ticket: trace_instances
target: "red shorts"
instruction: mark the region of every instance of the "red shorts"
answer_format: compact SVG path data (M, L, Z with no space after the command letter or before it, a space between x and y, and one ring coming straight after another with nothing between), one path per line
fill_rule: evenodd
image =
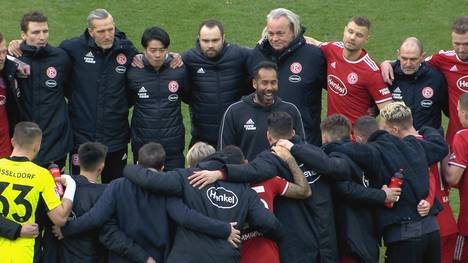
M440 241L441 247L441 262L444 263L453 263L454 253L457 240L458 236L458 232L450 235L441 237Z
M468 263L468 236L466 236L458 235L458 236L455 248L454 257L454 262Z
M360 262L352 257L344 255L345 256L341 256L340 259L340 263L358 263Z

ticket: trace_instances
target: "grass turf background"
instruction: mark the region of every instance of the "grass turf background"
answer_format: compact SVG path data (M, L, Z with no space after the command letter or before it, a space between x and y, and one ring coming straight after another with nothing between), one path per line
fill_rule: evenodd
M2 8L0 8L1 26L0 30L8 40L20 38L20 20L22 15L28 11L37 10L44 12L49 17L50 43L57 46L62 40L80 35L86 29L86 18L89 12L96 8L105 8L113 14L116 25L134 42L135 46L141 50L140 37L145 28L156 25L165 28L171 36L171 51L180 52L193 47L196 39L199 24L202 20L212 18L221 20L225 25L226 41L252 47L258 39L265 23L265 17L269 10L280 7L291 9L301 17L302 24L307 28L306 35L325 41L341 40L343 28L349 18L355 15L365 15L372 21L371 36L366 48L375 60L393 59L400 42L407 36L415 36L422 40L427 54L431 54L441 49L451 49L450 34L450 25L457 16L466 15L467 0L429 1L418 0L408 1L399 0L389 1L354 0L348 1L332 0L328 1L306 0L297 1L271 0L266 1L238 0L151 1L123 0L105 1L73 1L69 0L41 1L22 0L24 1L0 1ZM189 141L190 122L187 112L187 108L184 104L184 120L186 127L186 141ZM455 189L451 194L451 201L455 214L458 214L458 195ZM443 119L446 127L447 120ZM129 163L132 158L131 153Z

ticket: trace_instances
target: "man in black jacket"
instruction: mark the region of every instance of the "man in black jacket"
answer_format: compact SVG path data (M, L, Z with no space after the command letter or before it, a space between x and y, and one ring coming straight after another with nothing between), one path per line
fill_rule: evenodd
M190 107L190 112L192 128L191 132L192 138L190 146L199 141L206 142L216 148L218 143L219 128L223 114L229 105L239 100L241 96L250 93L251 89L248 80L247 61L252 51L251 49L228 43L225 41L224 28L222 22L215 20L207 20L200 23L198 39L195 47L183 53L182 58L189 74L190 82L190 94L188 103Z
M439 70L432 68L424 61L425 55L421 41L414 37L409 37L403 41L397 52L398 60L392 64L394 75L394 79L390 87L394 101L402 101L411 108L413 119L413 125L418 130L424 125L438 129L442 132L441 122L442 112L448 115L448 96L447 83L444 76ZM433 176L435 176L435 195L442 204L443 209L437 216L440 228L442 251L442 262L451 262L453 257L458 230L455 221L450 204L450 187L443 178L440 165L436 164L430 168Z
M144 261L151 258L157 262L164 262L170 246L169 225L169 216L182 226L223 239L231 238L239 233L229 225L230 220L222 222L202 215L195 211L188 208L178 198L168 198L145 191L133 184L125 178L119 178L108 185L102 195L93 207L75 220L70 221L61 231L65 236L72 235L98 228L113 218L117 227L124 233L125 239L121 234L110 231L99 239L110 249L109 260L113 262L119 262ZM159 170L163 169L165 153L161 145L156 143L150 143L140 148L139 157L139 162L146 167L155 167ZM175 189L168 189L170 193L176 191ZM229 246L228 242L224 241Z
M333 191L333 199L340 259L342 261L377 263L379 259L379 239L375 219L375 210L381 207L387 202L394 202L400 194L401 190L397 188L389 188L385 186L380 189L374 189L377 179L369 176L346 155L330 151L330 149L350 143L351 125L346 117L339 115L333 115L322 121L321 125L323 145L321 149L310 144L303 147L286 140L281 140L276 144L290 149L297 158L314 160L308 163L313 168L322 170L325 176L330 173L339 174L349 173L349 179L330 183ZM339 158L344 165L332 165L333 158ZM294 147L301 147L299 151ZM330 157L323 156L330 153ZM329 167L325 171L322 167Z
M110 13L103 9L97 9L90 12L88 19L88 29L79 37L63 41L59 46L68 53L72 63L71 73L68 84L69 93L70 118L74 134L74 149L70 164L73 169L72 174L77 174L78 162L76 150L80 144L90 141L98 141L107 146L109 151L106 157L106 164L102 176L102 182L107 183L113 179L121 176L121 172L127 161L127 145L129 140L128 109L129 105L125 86L126 82L125 73L137 51L131 42L126 38L125 34L116 29L113 18Z
M158 193L181 195L185 203L190 207L206 215L225 222L236 222L236 227L242 229L247 222L252 228L256 229L270 237L280 240L283 235L279 222L264 206L254 191L244 184L239 184L223 182L208 185L202 189L198 189L191 186L188 181L188 177L196 170L205 169L215 170L224 166L227 158L221 153L215 153L198 164L196 168L180 169L165 173L156 172L137 166L127 166L124 171L125 176L142 188ZM184 227L178 227L176 232L175 241L167 262L239 262L240 258L239 250L231 246L224 241L207 236L198 234Z
M448 154L448 148L443 138L435 129L424 127L419 132L424 138L424 140L419 139L416 131L412 125L413 122L410 109L402 103L396 102L387 105L381 111L381 124L385 131L377 130L368 137L367 144L351 143L332 149L346 154L369 173L378 176L383 180L379 185L389 184L393 175L402 169L404 176L401 195L398 201L390 208L381 208L377 214L377 225L379 230L383 235L384 241L387 247L386 256L388 262L440 262L440 250L438 226L434 215L439 211L438 205L431 208L426 200L429 190L429 181L428 166L443 159Z
M222 151L223 146L234 145L241 148L247 160L251 161L255 158L257 154L269 148L269 143L265 135L267 131L267 120L270 113L281 111L288 113L293 119L293 126L296 134L304 139L305 134L300 112L294 104L283 101L276 94L278 91L278 69L274 63L266 61L262 61L256 67L254 73L254 78L252 82L256 92L242 98L242 100L231 105L224 114L221 125L219 147Z
M43 140L40 151L35 160L36 163L46 168L51 163L55 163L61 168L65 168L66 155L71 150L72 144L72 134L65 97L65 83L68 79L70 67L70 60L67 54L63 50L49 45L48 40L49 33L48 26L47 17L38 12L32 12L24 15L21 21L21 33L23 41L20 46L22 53L20 60L30 65L31 69L31 74L27 76L17 74L16 78L18 82L18 86L21 94L20 99L20 105L24 115L21 119L36 122L43 131Z
M263 41L255 47L252 55L249 61L249 72L252 76L255 68L260 61L270 61L274 63L278 66L278 85L280 88L278 94L284 100L297 106L300 111L304 125L306 142L316 145L320 145L320 130L321 96L322 90L325 86L326 66L325 58L319 48L315 46L306 44L303 34L305 30L300 24L299 17L291 11L283 8L279 8L271 11L267 16L266 26L263 32Z
M269 142L275 144L277 139L285 139L294 141L296 145L291 152L297 161L311 189L313 196L302 200L295 200L282 197L275 199L274 213L284 225L287 231L287 242L279 242L279 246L281 262L338 262L338 253L334 221L332 198L329 184L329 180L342 180L348 177L349 166L340 158L329 158L320 150L319 154L311 154L307 149L310 144L305 144L296 136L292 138L292 133L286 133ZM293 181L293 177L286 163L273 154L269 149L259 153L253 161L243 165L234 165L228 164L223 168L225 172L224 176L220 171L203 171L195 172L189 179L194 186L203 187L210 183L223 179L228 181L244 183L259 183L274 177L279 176L288 181ZM279 112L270 115L268 119L268 133L275 133L275 125L270 125L271 117ZM340 174L329 172L335 169L344 172ZM319 168L313 170L313 166Z
M448 105L447 84L443 75L438 70L430 68L424 60L425 55L421 41L414 37L409 37L403 41L397 52L398 60L392 64L394 72L394 79L390 88L394 101L403 101L411 108L413 119L413 124L417 131L423 126L429 126L437 129L441 127L441 111L448 115Z
M185 97L185 93L187 89L187 78L185 66L173 68L169 65L173 58L169 53L170 37L164 29L157 27L152 27L145 30L141 39L141 43L144 49L144 55L142 59L144 68L133 67L129 68L127 75L127 84L134 106L131 123L133 159L138 161L138 152L141 146L149 142L158 142L162 144L166 152L165 170L172 170L176 168L183 168L185 164L185 160L183 152L185 145L185 129L181 112L181 102Z
M96 182L104 167L104 163L107 150L105 146L99 143L91 142L82 144L79 148L78 152L80 159L80 175L76 175L72 176L78 186L75 195L75 199L69 220L73 220L92 208L106 188L106 184L97 184ZM81 262L91 263L95 262L102 263L107 262L107 251L99 242L98 233L88 232L80 235L71 236L67 236L57 243L57 262L66 263L76 263Z

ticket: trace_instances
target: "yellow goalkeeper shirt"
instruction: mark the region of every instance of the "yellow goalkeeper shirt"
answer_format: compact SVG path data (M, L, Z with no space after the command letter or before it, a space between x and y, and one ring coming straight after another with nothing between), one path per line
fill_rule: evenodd
M36 219L35 216L38 203L41 197L46 205L48 212L61 204L60 200L54 189L55 183L49 171L31 162L25 157L9 157L0 159L0 214L7 218L20 224L34 223ZM35 239L31 238L24 238L20 237L13 241L0 237L0 262L5 263L28 263L33 262Z

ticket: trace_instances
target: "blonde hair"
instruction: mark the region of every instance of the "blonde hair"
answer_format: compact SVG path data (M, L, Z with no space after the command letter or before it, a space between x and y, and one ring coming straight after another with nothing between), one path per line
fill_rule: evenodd
M187 155L187 160L189 167L194 167L203 159L210 155L215 153L217 151L212 146L204 142L197 142L188 150Z
M410 128L413 124L412 113L410 108L403 102L391 102L383 108L380 112L380 118L389 124L398 126L404 129Z

